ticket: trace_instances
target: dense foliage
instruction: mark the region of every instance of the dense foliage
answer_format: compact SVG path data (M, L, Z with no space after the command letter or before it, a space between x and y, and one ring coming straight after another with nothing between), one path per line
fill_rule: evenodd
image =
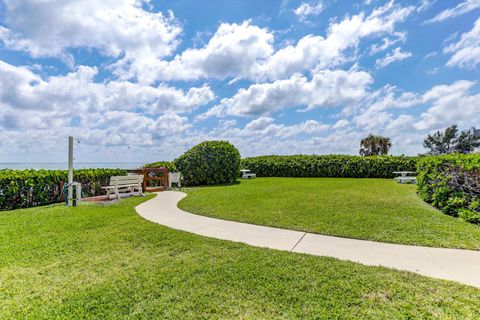
M0 210L6 210L30 207L60 202L62 201L61 196L60 181L66 182L68 174L66 170L14 170L6 169L0 171ZM82 193L84 197L93 196L101 194L101 186L109 185L109 180L111 176L120 175L126 175L126 171L119 169L81 169L74 171L74 180L82 183Z
M147 164L144 165L144 168L158 168L162 167L166 168L169 172L177 172L177 169L174 162L166 161L157 161L159 162L155 162Z
M434 155L439 155L448 154L456 152L463 153L470 153L476 148L480 146L480 136L476 136L472 130L459 131L455 124L447 128L443 132L437 131L432 135L428 135L423 144L425 148L429 150L427 154Z
M183 183L190 186L199 185L230 184L235 183L239 175L240 163L240 153L233 145L226 141L205 141L195 146L186 152L181 156L175 160L175 164L178 170L182 173L183 179Z
M473 223L480 224L480 155L476 154L468 155L457 154L451 155L431 157L425 157L418 162L418 193L425 201L440 209L445 213L453 216L457 216L465 220Z
M343 155L293 155L291 156L264 156L242 159L242 167L250 170L255 173L260 177L342 177L365 178L394 178L393 171L415 171L417 157L393 156L380 156L366 157Z
M387 155L392 145L390 138L381 136L373 135L371 134L365 138L361 140L359 152L361 156Z

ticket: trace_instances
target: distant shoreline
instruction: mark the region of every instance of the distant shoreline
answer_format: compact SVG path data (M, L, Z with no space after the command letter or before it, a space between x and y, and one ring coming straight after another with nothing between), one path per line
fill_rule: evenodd
M67 162L0 162L0 169L11 169L18 170L29 169L33 169L40 170L38 169L53 170L67 170ZM129 169L133 169L141 167L146 163L140 162L75 162L74 165L74 169L79 169L88 168L92 169L97 168L110 168Z

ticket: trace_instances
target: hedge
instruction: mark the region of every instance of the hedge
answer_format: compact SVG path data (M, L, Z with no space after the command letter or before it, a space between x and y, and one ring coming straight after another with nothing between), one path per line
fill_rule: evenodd
M467 155L457 154L451 155L426 157L419 160L417 166L418 173L417 177L418 193L423 200L442 210L446 214L461 218L466 221L478 224L480 224L480 154L475 154Z
M306 155L274 156L249 157L242 160L242 168L248 169L257 174L258 177L341 177L364 178L394 178L393 171L415 171L416 167L417 157L396 156L375 156L367 157L343 155Z
M188 186L202 185L231 184L235 183L239 175L240 165L240 153L234 146L227 141L205 141L195 146L186 152L181 156L175 160L175 165L182 174L183 178L183 183Z
M0 210L7 210L31 207L48 204L62 202L61 198L60 181L67 182L68 172L65 170L15 170L5 169L0 171ZM102 191L101 186L109 185L109 180L111 176L127 174L126 170L118 169L80 169L74 171L74 180L82 183L82 193L84 197L100 195Z
M159 162L148 163L150 164L146 164L142 167L147 168L158 168L162 167L166 168L169 172L177 172L177 169L174 162L166 161L157 161Z

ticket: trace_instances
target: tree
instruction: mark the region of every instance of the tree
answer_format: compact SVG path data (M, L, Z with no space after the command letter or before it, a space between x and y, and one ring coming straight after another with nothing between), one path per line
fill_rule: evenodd
M476 137L472 131L467 130L459 132L456 123L442 131L444 132L438 131L431 135L429 134L425 139L423 145L426 149L429 149L428 154L435 155L447 154L455 152L466 153L472 152L475 148L480 146L480 137Z
M381 136L378 136L371 134L369 136L361 140L360 147L360 154L361 156L384 155L388 154L389 150L392 146L390 138Z

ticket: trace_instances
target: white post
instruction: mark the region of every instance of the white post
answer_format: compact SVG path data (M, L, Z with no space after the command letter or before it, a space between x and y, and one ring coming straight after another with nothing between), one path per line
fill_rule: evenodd
M73 186L71 185L73 182L73 136L69 136L68 139L68 197L67 206L72 206L73 204Z

